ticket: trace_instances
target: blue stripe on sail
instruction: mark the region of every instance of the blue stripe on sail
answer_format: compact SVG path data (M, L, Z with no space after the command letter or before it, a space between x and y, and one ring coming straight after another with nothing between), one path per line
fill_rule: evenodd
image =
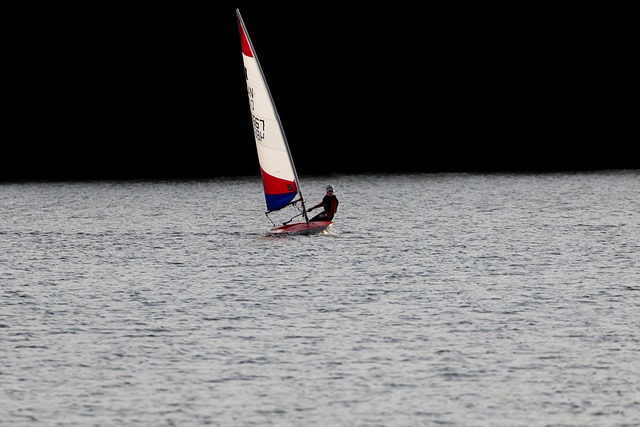
M276 194L265 194L267 209L270 211L274 211L282 208L289 204L293 200L297 193L298 192L290 192L292 193Z

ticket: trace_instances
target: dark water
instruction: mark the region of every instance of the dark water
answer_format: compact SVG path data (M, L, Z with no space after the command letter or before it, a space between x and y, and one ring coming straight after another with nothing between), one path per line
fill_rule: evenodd
M325 183L332 183L341 202L333 232L323 236L268 237L261 185L256 177L189 182L20 183L0 185L0 425L13 426L524 426L640 426L640 171L534 175L349 175L326 178L301 177L307 200L320 201Z

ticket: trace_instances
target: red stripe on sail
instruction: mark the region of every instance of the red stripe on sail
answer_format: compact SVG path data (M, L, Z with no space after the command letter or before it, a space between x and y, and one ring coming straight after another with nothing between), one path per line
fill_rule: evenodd
M253 53L252 52L245 33L241 23L239 19L238 21L238 25L240 34L242 51L243 54L249 57L253 57Z
M276 194L297 193L297 189L295 181L287 180L279 178L269 174L262 169L261 170L264 189L266 194L270 194L272 195Z

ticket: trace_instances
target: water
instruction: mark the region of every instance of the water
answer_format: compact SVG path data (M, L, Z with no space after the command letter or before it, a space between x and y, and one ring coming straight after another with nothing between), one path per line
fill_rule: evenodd
M302 178L306 199L318 202L328 182L334 185L341 205L330 235L269 238L260 181L254 177L185 182L10 183L0 185L0 425L15 426L528 426L639 426L640 418L640 170L587 173L527 174L346 175Z

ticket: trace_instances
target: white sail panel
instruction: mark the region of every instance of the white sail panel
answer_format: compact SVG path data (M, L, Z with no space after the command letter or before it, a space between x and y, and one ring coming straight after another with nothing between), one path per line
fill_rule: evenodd
M256 59L255 52L253 57L242 54L245 68L248 95L252 117L254 133L260 165L263 171L277 178L290 181L295 181L295 175L283 133L275 111L271 97Z

